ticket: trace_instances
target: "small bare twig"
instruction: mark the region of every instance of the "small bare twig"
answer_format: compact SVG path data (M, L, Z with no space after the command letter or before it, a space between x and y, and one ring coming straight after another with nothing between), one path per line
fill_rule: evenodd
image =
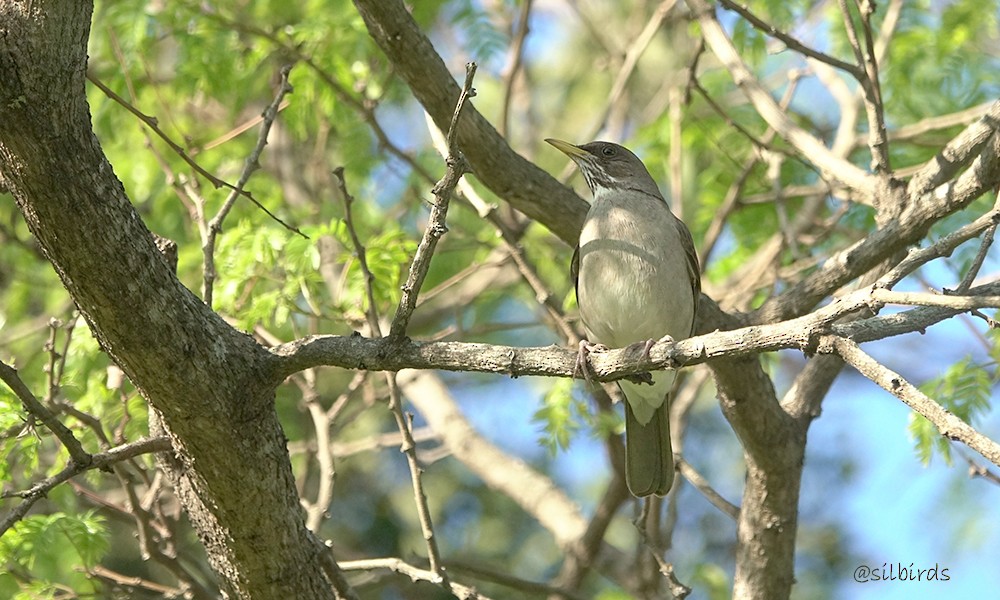
M466 79L455 108L447 136L448 153L446 174L432 190L435 198L427 227L415 254L397 311L390 327L390 339L402 339L415 306L419 292L430 266L430 262L439 239L447 230L445 222L451 194L468 167L457 146L457 122L468 99L476 94L472 85L477 66L475 62L466 64ZM418 516L427 547L431 571L435 574L432 580L455 593L455 588L450 582L441 560L421 476L422 468L418 460L412 426L412 416L403 412L401 393L394 373L388 373L387 380L389 395L389 406L403 439L401 450L407 458ZM374 329L373 335L381 335L374 306L370 296L369 320ZM356 248L361 248L360 242L354 236ZM371 283L368 279L369 293Z
M678 469L681 475L699 491L709 502L723 513L734 520L738 520L740 508L736 505L728 501L717 492L706 479L685 460L683 458L676 460Z
M343 200L345 211L345 224L351 238L365 284L366 301L368 305L365 310L365 315L373 337L382 337L377 307L375 303L373 286L375 278L368 266L366 248L358 236L353 219L352 205L355 198L348 191L344 175L344 170L342 166L334 169L333 174L337 178L340 194Z
M270 42L283 53L304 64L312 70L340 101L353 109L371 129L377 140L380 147L405 163L424 180L433 182L434 178L414 157L404 151L390 140L387 133L376 117L377 101L353 93L318 63L305 51L300 43L280 34L281 29L270 31L253 25L245 20L229 17L215 7L207 8L204 3L187 2L189 8L220 24L227 30L234 30L257 36Z
M927 262L942 257L950 255L957 246L987 230L995 229L1000 220L1000 195L992 210L986 213L974 221L943 237L933 244L924 248L911 250L909 254L892 269L879 279L878 285L884 287L891 288L908 275ZM964 280L957 290L963 293L968 292L970 286L964 286ZM988 248L989 244L982 244L980 252L984 246Z
M425 581L436 584L440 584L437 573L416 567L398 558L380 558L349 561L343 561L338 564L344 572L355 571L368 571L386 569L406 576L414 580ZM461 600L488 600L490 599L472 588L454 582L451 586L451 593Z
M691 594L691 588L680 582L676 576L673 565L664 558L662 549L658 548L654 541L650 539L645 528L641 526L641 523L645 523L648 509L652 500L647 498L643 512L636 524L636 528L638 531L642 542L656 563L660 574L664 577L670 589L671 596L677 600L682 600Z
M994 210L990 213L993 217L985 232L979 248L975 257L967 272L954 292L962 295L970 289L978 274L985 260L987 254L993 243L996 229L1000 218L1000 194L998 194L997 199L994 206Z
M502 137L507 138L509 134L510 111L514 88L521 69L525 44L529 30L529 24L533 0L525 0L522 4L511 46L508 61L508 67L504 70L503 83L504 94L498 126L498 132Z
M727 33L715 17L713 7L705 0L685 0L701 25L703 35L707 45L728 70L736 85L740 88L763 119L776 131L778 136L786 140L821 170L825 179L841 182L858 193L860 201L871 203L874 195L874 188L871 176L848 161L833 154L823 142L797 125L778 105L767 90L765 90L738 53Z
M87 575L109 583L114 588L121 588L137 595L140 590L152 593L161 598L181 598L184 594L184 589L162 585L151 580L136 576L126 575L110 569L101 565L97 565L87 569Z
M639 60L649 46L666 17L677 2L677 0L662 0L657 6L640 33L636 36L626 51L623 62L616 76L605 102L605 109L595 128L587 139L591 138L607 126L608 120L614 108L622 98L628 84L638 65Z
M854 52L858 68L852 72L862 88L865 108L869 123L869 147L872 155L871 168L874 173L889 174L891 170L881 94L871 21L871 16L874 10L873 4L867 0L862 0L856 4L860 14L864 43L863 47L847 0L838 0L843 15L848 41Z
M252 202L272 219L287 229L296 233L303 237L307 237L300 230L284 222L265 207L248 191L240 189L236 186L212 174L202 167L187 153L185 149L171 139L159 126L156 118L145 114L112 90L94 76L88 73L87 78L106 95L134 115L157 135L162 140L186 163L197 173L208 181L216 188L225 188L235 191Z
M766 34L780 41L789 49L850 74L856 78L864 75L857 65L852 64L817 50L804 44L794 37L784 32L757 16L749 10L746 4L740 4L731 0L719 0L720 5L724 8L738 14L754 27Z
M457 123L466 102L476 94L472 84L477 67L476 63L471 62L466 65L466 79L456 105L447 136L449 154L446 173L432 190L435 200L432 206L427 228L419 244L410 267L406 283L402 286L402 297L391 325L389 336L393 338L400 338L405 335L408 324L416 305L417 297L430 266L431 258L439 240L447 230L445 222L450 197L459 180L469 168L457 147Z
M257 142L247 159L236 185L231 187L231 192L217 213L207 224L207 238L203 246L204 266L204 275L203 300L208 306L212 307L213 287L217 274L215 268L214 255L217 236L222 230L222 224L237 200L241 195L249 198L259 207L280 222L277 218L244 191L244 187L253 173L260 168L259 160L267 141L270 129L277 116L279 108L285 96L294 90L288 81L291 65L282 67L280 71L281 79L278 90L271 104L265 109ZM285 225L289 228L304 236L300 231Z
M969 466L969 474L970 478L980 477L996 485L1000 485L1000 474L976 462L964 452L959 452L966 461Z

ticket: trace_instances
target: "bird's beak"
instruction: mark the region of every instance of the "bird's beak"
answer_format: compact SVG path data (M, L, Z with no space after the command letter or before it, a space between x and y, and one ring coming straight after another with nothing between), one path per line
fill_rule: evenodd
M550 138L545 139L545 141L565 154L575 161L588 158L591 156L589 152L578 146L562 140Z

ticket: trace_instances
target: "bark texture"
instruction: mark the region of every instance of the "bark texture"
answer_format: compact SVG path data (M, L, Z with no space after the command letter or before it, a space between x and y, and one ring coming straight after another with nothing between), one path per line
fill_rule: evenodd
M162 417L162 426L171 438L175 459L169 472L178 495L207 550L226 595L245 598L326 598L334 595L316 560L317 547L305 527L283 435L274 407L273 356L249 337L233 329L178 281L127 197L93 133L85 92L86 51L93 6L91 2L0 2L0 169L30 228L104 348Z

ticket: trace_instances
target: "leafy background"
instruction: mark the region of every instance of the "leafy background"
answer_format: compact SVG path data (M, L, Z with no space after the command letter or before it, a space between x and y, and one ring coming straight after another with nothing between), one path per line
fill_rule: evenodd
M358 229L367 247L380 315L390 313L426 217L430 186L444 170L420 108L374 46L352 4L338 0L231 2L97 1L90 46L89 73L148 115L205 170L234 182L257 138L256 120L273 96L280 67L293 62L290 94L249 188L263 205L309 237L296 236L248 202L238 202L219 239L214 307L242 329L286 341L311 333L350 333L364 323L364 283L343 222L344 212L333 169L343 167ZM514 148L554 174L568 175L565 158L540 142L547 136L579 141L598 136L624 141L639 153L659 182L670 180L670 152L682 150L680 196L671 200L700 243L729 190L757 150L732 123L759 136L766 127L734 89L725 71L704 58L698 75L706 96L687 89L684 69L695 57L694 25L670 18L643 54L620 102L602 119L621 53L657 3L534 1L524 55L506 122L502 119L510 52L524 1L417 1L412 11L458 79L468 59L480 63L475 106L504 132ZM966 452L943 441L929 424L861 378L846 372L837 382L812 433L803 484L795 593L802 598L983 597L999 587L1000 517L997 487L969 476ZM145 405L97 346L7 195L0 198L0 355L13 361L33 392L55 403L87 449L138 438L147 432ZM170 584L170 572L140 556L133 522L121 514L123 484L114 477L94 471L54 490L32 515L0 539L0 597L76 597L109 592L93 572L97 566ZM315 380L318 402L327 409L348 389L331 434L338 447L336 495L319 532L356 556L411 556L423 554L404 462L375 378L349 388L353 373L327 368ZM907 1L881 73L890 129L972 107L1000 96L998 10L996 0L936 1ZM468 416L490 440L554 478L588 511L609 477L598 433L621 424L597 418L583 389L563 380L441 374ZM150 229L179 243L178 277L198 293L204 276L198 214L213 215L228 194L199 176L122 105L90 85L88 92L95 128L119 179ZM449 302L449 294L501 245L495 230L466 203L458 202L424 290L442 300L417 310L412 336L529 345L564 343L546 323L531 290L521 280L502 279L469 301ZM425 479L444 556L471 556L530 580L551 577L561 557L552 540L506 498L493 492L430 439L420 444L428 465ZM920 335L871 344L868 351L996 440L1000 429L994 406L998 355L995 334L960 317ZM670 559L698 597L727 598L732 578L733 524L690 488L683 489ZM800 200L767 201L775 183L761 163L750 168L740 203L707 260L705 283L717 299L780 225L782 209L793 215ZM803 59L724 10L719 16L758 75L778 98L788 89L790 72L802 71L790 106L798 123L830 139L842 115ZM66 452L39 426L25 431L21 405L5 387L0 390L0 478L4 491L22 489L65 466ZM685 456L724 497L736 502L742 487L741 452L708 386L700 391L686 433ZM850 57L839 12L833 2L753 2L757 15L826 52ZM279 388L278 403L303 496L316 495L317 475L308 400L294 384ZM831 249L866 235L873 225L869 210L830 199L823 212L831 227L812 247L786 249L783 265L807 269ZM528 225L521 243L560 305L574 307L567 247L538 225ZM936 583L853 583L856 565L885 563L948 568L952 579ZM976 251L974 243L916 273L901 289L955 286ZM919 165L962 128L952 125L892 144L893 165ZM212 585L203 551L182 516L173 534L186 569ZM762 358L782 393L805 362L799 353L782 352ZM786 159L776 176L782 187L816 184L818 175L801 160ZM987 198L936 228L941 236L987 210L993 199ZM623 598L624 592L596 577L584 591L594 598ZM626 548L635 533L622 514L607 539ZM153 486L153 461L143 456L129 471ZM681 147L671 148L671 102L682 117ZM763 287L729 303L746 308L773 291ZM406 597L396 587L374 586L370 598ZM851 157L862 166L868 161L863 139ZM992 256L982 271L988 278L999 266ZM501 203L469 177L488 202ZM579 176L568 181L585 196ZM724 106L724 117L705 98Z

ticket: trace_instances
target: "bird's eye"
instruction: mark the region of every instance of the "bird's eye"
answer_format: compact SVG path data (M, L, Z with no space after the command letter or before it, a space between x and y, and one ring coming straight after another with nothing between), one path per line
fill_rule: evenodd
M610 157L615 155L616 153L615 148L612 146L605 146L602 150L602 154L607 157Z

